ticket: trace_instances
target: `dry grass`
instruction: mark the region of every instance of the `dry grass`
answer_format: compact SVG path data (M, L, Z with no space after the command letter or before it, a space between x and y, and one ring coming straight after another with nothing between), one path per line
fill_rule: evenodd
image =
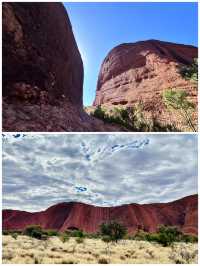
M3 236L3 264L13 263L14 264L29 264L27 263L36 264L73 264L77 263L82 264L97 263L101 264L114 263L122 264L149 263L153 264L158 263L197 263L198 248L197 244L176 243L173 247L163 247L159 244L141 241L127 240L122 240L117 243L110 243L108 244L99 239L84 239L83 243L77 243L76 238L71 238L64 243L57 237L52 237L47 240L39 240L24 236L18 236L16 240L10 236Z

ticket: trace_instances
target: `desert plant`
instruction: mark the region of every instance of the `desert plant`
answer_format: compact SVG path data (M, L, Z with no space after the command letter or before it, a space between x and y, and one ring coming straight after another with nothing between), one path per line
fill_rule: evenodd
M109 236L112 241L116 241L116 242L120 239L121 239L126 235L127 231L126 227L123 225L115 221L112 221L107 223L103 223L100 225L100 229L102 236Z
M99 104L99 107L98 105L94 111L93 116L100 119L105 120L106 118L106 113L104 109L102 109L102 108Z
M107 235L103 236L102 237L102 241L106 243L108 243L112 241L111 237Z
M168 124L164 125L163 125L157 120L155 116L154 116L150 122L147 121L144 116L144 107L142 101L139 102L139 103L132 107L120 108L115 107L112 111L111 109L109 114L105 109L104 109L100 106L97 107L93 113L90 114L97 118L98 118L108 123L114 123L119 125L132 131L138 131L138 132L142 131L147 132L151 131L160 132L160 131L165 132L174 131L178 131L178 129L173 125Z
M16 240L18 236L18 234L16 233L12 233L11 236Z
M53 236L58 236L59 234L59 232L55 230L45 230L45 233L48 234L46 235L50 237Z
M107 259L103 257L98 259L98 264L109 264L109 263L108 259Z
M184 66L180 67L180 74L186 79L195 80L193 81L198 81L198 60L199 59L195 58L192 64L188 66Z
M60 239L63 243L67 242L70 238L69 236L64 233L61 235L60 235L59 239L60 237Z
M194 235L190 235L186 234L187 235L182 234L180 240L181 241L188 243L194 243L198 242L198 237Z
M171 227L163 226L163 225L159 227L157 239L156 241L164 246L169 246L173 244L174 242L179 241L179 236L180 238L181 232L175 227Z
M42 236L46 234L44 232L41 227L42 226L36 225L31 225L25 228L27 229L24 230L24 234L31 237L39 239L42 239Z
M75 230L71 232L71 236L74 237L82 238L85 237L84 232L81 230Z
M79 244L83 243L84 241L84 239L79 237L80 238L76 238L76 242Z
M186 122L189 127L194 131L196 131L195 125L193 124L192 119L192 113L194 112L195 106L194 104L187 99L188 95L188 94L186 91L169 88L170 89L165 90L163 96L164 101L166 105L169 110L177 110Z

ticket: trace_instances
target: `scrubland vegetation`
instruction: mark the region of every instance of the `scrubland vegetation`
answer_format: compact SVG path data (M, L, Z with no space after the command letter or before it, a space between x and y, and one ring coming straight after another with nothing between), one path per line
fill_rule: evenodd
M156 233L148 233L140 230L134 235L127 234L126 228L122 225L116 222L111 222L102 224L98 233L94 234L89 234L79 230L68 231L60 233L54 230L43 230L38 226L30 226L23 231L3 231L3 264L11 263L15 264L22 263L48 264L49 263L59 264L96 263L100 264L117 263L175 263L180 264L197 263L198 250L197 237L183 234L174 227L169 227L161 226Z

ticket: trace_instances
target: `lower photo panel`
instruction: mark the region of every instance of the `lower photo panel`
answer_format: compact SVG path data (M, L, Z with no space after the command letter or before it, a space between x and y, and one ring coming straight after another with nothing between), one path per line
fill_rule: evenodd
M26 134L13 134L9 133L2 136L3 150L3 180L2 253L2 264L111 264L115 263L120 264L191 264L198 263L198 154L197 135L193 134Z

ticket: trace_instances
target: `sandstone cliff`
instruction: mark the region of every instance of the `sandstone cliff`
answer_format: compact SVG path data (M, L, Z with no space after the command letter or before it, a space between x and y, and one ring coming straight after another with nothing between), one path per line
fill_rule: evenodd
M197 195L192 195L169 203L141 204L131 204L114 207L100 207L79 203L72 202L68 203L61 203L53 206L44 211L32 213L28 212L13 210L3 210L3 230L8 229L23 229L27 226L33 224L37 224L46 229L55 229L60 231L64 231L71 228L81 229L87 232L95 232L99 230L99 225L103 222L114 220L121 222L128 228L129 233L136 232L139 228L149 232L154 232L159 225L177 226L182 232L198 235L198 199Z
M60 3L16 3L3 3L2 8L2 46L3 106L3 130L6 131L111 131L119 130L119 128L104 125L104 123L88 116L82 109L83 81L83 63L72 31L72 27L68 16L64 6Z
M189 99L197 105L197 85L193 82L186 80L180 75L179 70L181 66L192 64L194 58L198 58L198 52L197 48L192 46L152 40L133 43L121 44L109 52L102 64L99 74L95 100L93 104L94 106L103 105L107 106L108 108L112 106L132 106L142 100L147 117L156 116L162 123L174 123L180 126L178 122L181 119L176 116L167 112L162 100L161 96L164 90L170 87L185 90L189 93ZM197 118L197 109L196 114L195 118Z

